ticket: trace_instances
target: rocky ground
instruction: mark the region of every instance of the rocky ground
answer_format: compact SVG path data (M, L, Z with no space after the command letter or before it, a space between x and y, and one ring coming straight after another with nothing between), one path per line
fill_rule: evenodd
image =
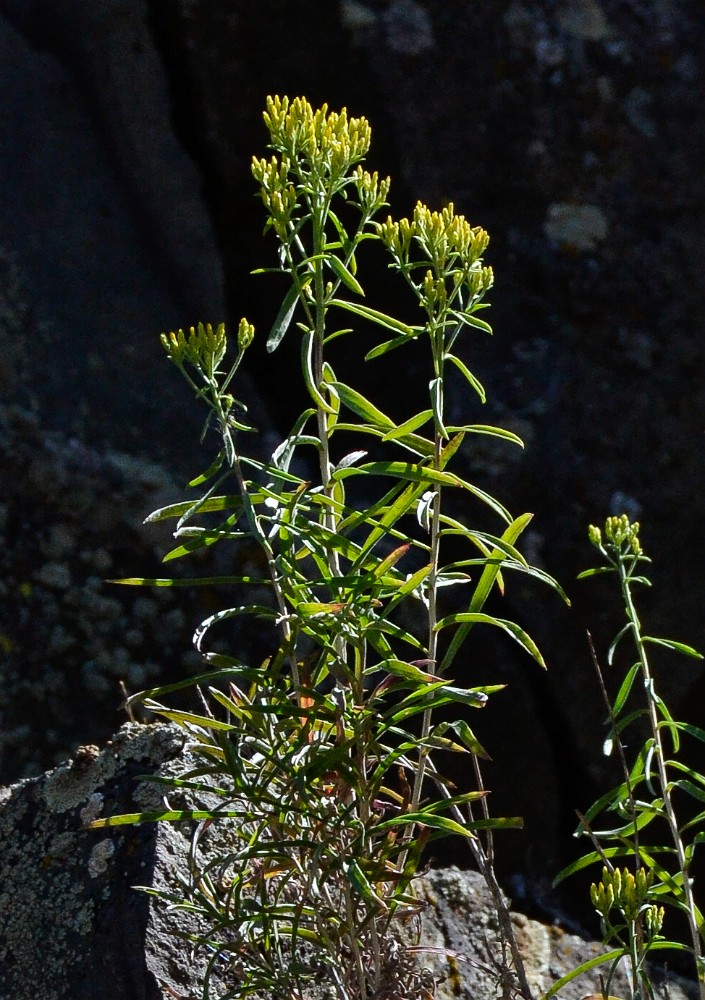
M104 747L84 746L58 768L0 792L0 995L17 1000L97 1000L110 983L110 1000L161 1000L199 996L208 952L190 947L183 938L200 927L189 914L132 888L135 884L172 894L189 881L189 852L193 830L190 823L160 824L87 830L85 825L98 817L160 808L163 787L144 778L150 775L179 775L195 763L176 727L127 724ZM489 1000L508 995L502 991L503 976L511 975L499 942L496 911L479 875L451 867L429 872L416 886L424 906L418 955L437 1000ZM514 928L530 988L537 997L544 994L558 978L600 953L600 945L515 913ZM564 1000L576 1000L600 992L600 966L567 985L560 994ZM670 1000L691 1000L698 995L694 986L671 975L668 984ZM227 847L227 823L212 825L205 839L209 850ZM612 992L625 997L628 985L621 970L612 981ZM223 989L229 982L225 968L211 985ZM330 992L313 990L311 1000L328 1000ZM172 794L172 805L178 806L178 792Z

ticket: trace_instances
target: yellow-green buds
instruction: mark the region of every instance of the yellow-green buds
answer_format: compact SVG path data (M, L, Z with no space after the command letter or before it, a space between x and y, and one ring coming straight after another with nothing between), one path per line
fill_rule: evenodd
M590 888L590 897L593 906L600 916L606 919L614 904L614 891L612 885L606 882L604 878L604 874L608 870L603 868L603 880L598 884L593 883Z
M211 375L215 372L224 357L227 347L227 340L224 323L219 324L215 330L212 325L199 323L197 328L191 327L186 335L182 329L175 332L161 334L161 341L171 360L180 367L188 363Z
M650 905L645 911L645 924L647 936L650 940L656 937L660 932L662 927L665 914L665 910L663 906Z
M453 203L448 204L441 212L434 212L422 203L417 202L412 220L402 219L397 222L390 218L378 227L379 235L400 266L421 263L410 259L412 241L416 242L422 252L423 258L431 264L436 278L451 277L456 285L465 282L472 298L483 294L493 283L492 269L481 267L480 259L489 242L488 233L479 227L471 227L463 215L455 215Z
M635 921L644 908L653 882L653 872L640 867L634 876L628 869L610 871L604 866L600 884L591 884L590 893L591 902L599 914L606 920L610 910L614 907L621 911L625 918L631 922ZM658 914L651 918L655 925Z
M368 152L371 139L371 130L366 118L349 118L345 107L339 112L329 112L327 104L314 111L306 99L298 97L291 101L286 97L276 97L268 97L264 120L270 133L272 146L289 157L294 162L305 162L312 173L325 174L335 180L341 177Z
M240 321L238 331L238 348L240 352L244 352L249 346L254 338L255 329L254 325L248 322L246 318L243 317Z
M638 521L631 523L627 515L608 517L605 523L604 532L605 546L609 549L636 556L641 556L643 552L638 535L640 526ZM603 534L598 527L591 525L588 532L591 543L599 548L603 546Z
M389 177L381 179L376 171L371 174L358 165L353 173L352 177L357 189L360 205L364 213L368 216L374 215L387 201L391 181Z

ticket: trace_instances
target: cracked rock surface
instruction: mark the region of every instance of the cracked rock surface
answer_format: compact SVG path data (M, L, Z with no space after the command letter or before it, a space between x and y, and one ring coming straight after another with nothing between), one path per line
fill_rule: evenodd
M173 889L177 878L188 876L189 824L152 824L89 830L84 827L94 818L160 807L163 786L149 783L144 776L182 773L191 763L182 731L173 726L126 724L104 747L84 746L59 768L0 790L0 997L16 1000L155 1000L176 996L196 1000L203 974L204 956L197 952L193 958L180 935L192 929L188 916L166 908L132 886ZM422 919L422 961L438 980L437 1000L491 1000L500 995L502 952L497 933L497 919L480 875L453 868L432 871L418 883L419 896L427 903ZM531 988L541 995L558 977L599 952L599 945L517 914L513 919ZM599 989L599 970L572 983L560 993L567 1000L576 1000ZM669 985L671 1000L684 1000L697 994L695 988L672 978ZM618 975L611 990L621 996L628 985Z

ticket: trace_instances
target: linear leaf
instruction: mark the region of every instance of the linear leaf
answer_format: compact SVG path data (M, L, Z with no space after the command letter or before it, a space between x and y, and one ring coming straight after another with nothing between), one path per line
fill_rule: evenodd
M500 573L500 568L506 556L496 548L492 553L490 559L484 568L473 595L468 610L474 612L480 611L484 606L495 583ZM455 633L442 662L440 673L446 672L474 623L465 623ZM512 521L502 536L503 540L513 545L531 521L532 515L527 513Z
M342 402L353 412L378 428L382 428L384 432L396 430L396 425L392 420L370 402L360 393L343 383L333 382L333 386L338 393Z
M209 467L202 473L197 476L188 483L188 487L195 487L203 484L215 474L219 471L225 461L226 456L224 448L217 455Z
M486 760L491 760L490 756L484 749L465 720L458 720L451 722L443 722L439 724L432 730L432 734L436 734L441 735L449 729L455 732L466 748L474 755Z
M475 839L471 829L473 823L468 823L467 827L449 817L432 815L424 811L418 811L401 814L375 825L375 830L382 831L395 827L416 824L442 830L448 833L456 834L469 839Z
M274 352L288 330L298 302L299 294L295 283L291 287L287 292L269 333L266 346L268 353Z
M461 372L467 381L475 391L483 403L486 402L486 393L482 384L459 358L451 353L445 353L444 358L454 364Z
M462 312L452 311L452 315L456 317L461 322L465 324L481 330L491 335L493 331L491 326L486 322L467 312Z
M187 810L135 813L112 816L94 820L87 825L87 829L96 829L124 825L132 825L144 823L161 822L197 821L210 819L238 817L242 815L241 810Z
M271 581L265 578L259 578L248 576L218 576L214 577L194 578L131 578L111 579L104 581L107 583L132 586L175 587L228 585L235 583L243 583L251 585L264 586L271 586Z
M384 435L382 441L394 440L404 436L416 430L425 424L433 415L433 411L431 409L420 412Z
M333 306L337 306L371 321L376 324L400 333L410 335L414 333L415 329L395 318L360 303L353 303L338 299L332 299L329 304Z
M599 965L611 962L615 962L627 953L625 948L620 947L594 957L584 962L556 981L543 996L540 1000L548 1000L557 993L566 985L578 976L587 972Z
M633 684L635 678L639 672L641 664L637 662L629 669L621 685L615 700L612 711L615 717L619 716L631 691Z
M208 498L198 505L198 513L226 510L239 507L243 504L240 495L230 494ZM146 518L144 523L154 523L171 518L180 517L195 505L193 500L169 505L154 511Z
M405 344L411 339L409 335L405 333L376 346L365 355L365 362L380 357Z
M306 330L303 335L301 345L302 370L304 375L305 382L311 396L319 408L327 413L335 414L335 411L321 393L316 383L316 379L314 371L314 355L315 335L313 330Z
M448 426L448 431L452 433L460 432L473 433L481 435L497 437L512 442L523 448L524 448L524 441L518 435L506 429L494 425L476 424L470 425Z
M408 463L397 461L379 461L368 463L360 467L341 470L333 474L333 479L341 479L351 475L364 473L379 475L386 475L405 480L427 484L436 483L452 486L459 486L464 484L453 474L435 470L432 468L414 463Z
M347 288L357 294L364 297L365 293L362 287L354 276L341 259L336 255L331 253L326 258L327 262L338 277Z
M687 656L696 658L703 659L703 655L691 646L684 643L673 640L653 637L649 636L644 636L643 641L649 643L658 645L680 652Z
M439 630L454 624L468 624L481 623L493 625L502 629L524 648L526 652L533 657L540 666L547 667L537 646L527 633L518 625L514 622L482 613L472 612L462 612L447 616L437 623L435 629Z
M612 665L614 661L614 654L622 638L631 632L633 627L631 622L627 622L619 631L611 643L608 651L607 658L609 665Z

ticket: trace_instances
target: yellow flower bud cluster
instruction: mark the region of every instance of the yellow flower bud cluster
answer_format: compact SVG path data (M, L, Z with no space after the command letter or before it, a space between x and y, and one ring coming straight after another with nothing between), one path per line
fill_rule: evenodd
M182 329L175 332L162 333L160 339L170 359L181 368L187 363L212 375L220 364L227 350L227 340L224 323L219 324L215 329L211 324L199 323L196 328L191 327L186 335Z
M251 172L260 185L261 196L277 235L283 240L289 235L289 223L293 212L297 204L297 196L295 186L287 180L291 164L285 156L280 162L274 155L269 161L253 157Z
M482 297L494 283L492 268L482 266L481 258L489 242L487 231L479 227L471 227L464 216L455 214L452 202L440 212L432 211L420 201L415 208L413 218L396 221L390 217L378 227L379 234L400 268L412 267L419 263L411 260L412 243L416 243L422 251L425 260L431 263L433 273L438 280L451 276L456 288L464 283L471 301ZM425 278L423 293L427 294Z
M604 530L605 545L609 548L619 551L626 551L637 557L644 553L638 535L640 526L638 522L630 522L627 514L619 516L613 516L606 519ZM588 532L591 543L597 547L601 547L603 543L603 533L598 527L591 525Z
M460 258L467 270L477 262L488 245L489 235L479 227L471 227L463 215L455 215L453 203L449 203L440 213L432 211L419 201L414 211L415 234L418 241L439 271L445 271L451 259Z
M270 133L272 146L295 162L303 161L308 164L311 173L329 177L334 181L344 176L351 167L365 156L369 149L371 138L371 129L366 119L349 117L345 108L338 112L330 112L326 104L315 111L307 100L299 97L291 101L286 97L267 97L264 120Z
M376 171L371 174L358 165L352 175L353 181L357 190L360 206L364 214L371 217L383 206L387 203L390 186L390 178L380 179Z
M634 923L643 913L647 935L651 938L660 932L664 917L664 908L648 903L649 893L653 883L653 873L640 867L634 875L627 869L615 869L611 872L604 866L600 883L591 885L590 896L592 904L603 920L607 921L610 911L614 908L618 909L629 923Z
M243 317L240 321L238 331L238 350L242 353L247 349L254 339L255 328L253 324L249 323L246 318Z
M423 292L421 301L425 308L432 314L438 305L442 310L445 306L447 301L447 294L445 280L441 278L436 279L431 270L427 270L422 285Z

